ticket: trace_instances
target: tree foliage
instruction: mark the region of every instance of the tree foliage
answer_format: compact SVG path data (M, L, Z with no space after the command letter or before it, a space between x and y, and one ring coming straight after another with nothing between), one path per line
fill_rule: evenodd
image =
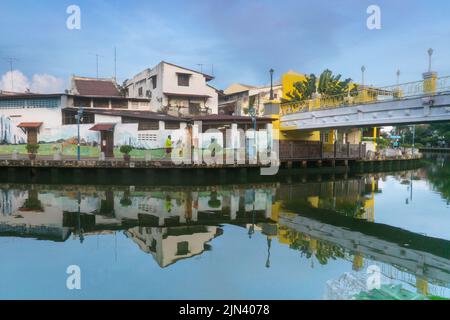
M307 75L303 81L300 81L293 84L293 90L286 94L287 98L284 102L288 102L303 101L312 99L314 93L317 92L323 97L329 97L331 96L348 94L350 90L350 95L356 95L357 91L357 85L350 83L353 81L349 78L341 81L342 76L340 74L334 75L331 70L327 69L320 74L319 78L314 74Z

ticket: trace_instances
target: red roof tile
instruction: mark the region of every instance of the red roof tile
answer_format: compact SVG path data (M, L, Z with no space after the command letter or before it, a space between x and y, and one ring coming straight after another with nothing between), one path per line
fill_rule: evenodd
M121 95L115 84L114 80L96 79L89 79L75 78L74 81L75 88L79 95L84 96L92 96L113 97L117 97Z
M23 122L18 125L17 126L17 127L24 128L38 128L42 126L43 122Z
M114 129L115 125L116 124L106 123L99 123L90 128L89 130L96 131L112 131Z

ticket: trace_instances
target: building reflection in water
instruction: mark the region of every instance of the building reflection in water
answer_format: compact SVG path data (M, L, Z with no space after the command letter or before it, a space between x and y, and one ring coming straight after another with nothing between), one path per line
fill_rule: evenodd
M382 271L395 279L395 271L413 276L418 292L427 293L429 283L450 283L450 253L442 248L449 248L448 241L431 238L396 228L376 223L374 207L376 193L380 192L377 182L384 177L368 175L354 178L322 180L286 184L270 183L247 185L172 187L115 187L64 185L59 186L37 185L0 184L0 236L28 237L62 242L73 236L81 241L88 236L121 231L144 252L153 256L160 267L164 268L183 259L187 259L211 250L214 239L223 235L223 225L228 224L243 227L250 237L256 233L266 236L266 260L261 262L268 268L277 261L270 261L274 241L298 251L302 257L310 260L311 267L327 264L330 260L343 259L350 261L354 271L361 271L370 263L379 263L386 269ZM403 179L400 173L398 179Z

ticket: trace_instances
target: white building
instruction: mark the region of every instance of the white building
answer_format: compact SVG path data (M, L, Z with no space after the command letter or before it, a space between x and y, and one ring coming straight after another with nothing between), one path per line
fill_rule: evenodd
M128 97L133 98L147 98L150 102L150 110L156 112L161 111L169 113L176 116L185 115L214 114L218 113L218 91L207 83L214 78L209 75L163 61L152 68L146 69L125 82Z
M270 101L270 86L262 86L258 87L236 83L231 85L226 89L224 91L219 100L219 114L238 115L248 115L249 106L255 106L257 111L257 116L262 116L264 113L264 104ZM273 96L274 100L279 100L282 96L282 85L273 85Z

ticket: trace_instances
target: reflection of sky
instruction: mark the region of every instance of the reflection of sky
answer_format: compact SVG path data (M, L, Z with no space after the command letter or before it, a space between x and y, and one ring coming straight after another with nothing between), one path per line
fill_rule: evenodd
M430 236L450 240L450 207L438 192L432 191L430 186L424 181L413 181L413 201L410 200L410 192L407 185L403 185L393 178L389 176L385 182L380 181L379 187L383 192L375 196L375 222L386 224ZM408 198L408 204L405 203Z
M77 241L69 240L62 244L36 240L0 238L2 258L1 270L0 298L135 298L170 299L174 298L187 299L300 299L323 298L326 280L338 278L343 273L351 270L350 262L340 260L331 262L323 268L314 260L314 269L311 268L311 261L300 257L300 253L278 243L276 239L272 240L271 257L271 266L268 270L265 266L267 255L267 238L257 232L250 240L246 229L225 225L223 235L212 241L213 250L191 259L182 260L165 269L160 269L151 256L141 251L136 245L122 234L117 234L117 263L115 259L114 235L97 236L87 237L82 245ZM65 286L67 276L65 270L70 264L79 264L82 272L82 291L68 291Z

